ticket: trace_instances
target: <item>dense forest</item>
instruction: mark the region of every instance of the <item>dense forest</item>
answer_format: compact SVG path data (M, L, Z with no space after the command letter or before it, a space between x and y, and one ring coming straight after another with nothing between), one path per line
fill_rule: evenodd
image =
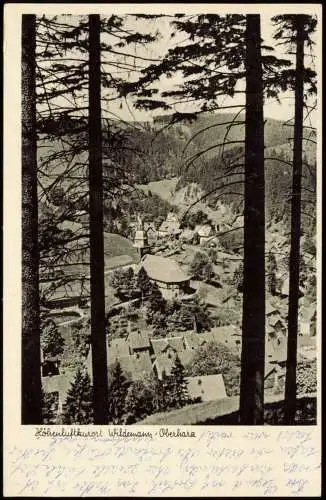
M223 148L214 148L215 144L222 143L227 131L227 125L217 126L220 124L233 122L235 115L224 113L206 113L190 124L188 120L168 126L172 118L164 115L164 120L159 119L147 124L146 130L130 131L130 139L135 149L141 151L141 156L129 155L128 163L137 183L141 184L172 177L178 177L177 190L191 183L197 183L206 194L215 186L223 186L223 176L231 165L243 162L244 150L231 144ZM271 119L265 119L265 168L266 214L267 221L283 219L287 221L289 214L289 202L288 195L291 184L291 137L293 133L293 124ZM306 189L305 199L309 205L315 201L316 181L316 148L311 140L316 138L315 130L306 129L305 134L303 188ZM239 195L228 193L227 186L221 192L227 193L220 198L227 204L239 205ZM242 140L244 132L244 125L231 129L227 140ZM204 150L209 150L197 160L189 164L188 159ZM205 200L210 206L215 207L214 193ZM242 175L234 176L233 180L240 180ZM238 167L233 172L242 172L242 168ZM237 190L242 191L242 185Z

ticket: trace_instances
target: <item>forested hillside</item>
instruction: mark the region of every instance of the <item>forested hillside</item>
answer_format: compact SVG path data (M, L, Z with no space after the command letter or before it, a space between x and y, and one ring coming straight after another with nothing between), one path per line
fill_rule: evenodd
M122 144L121 155L117 160L123 163L124 175L120 177L119 183L133 186L175 177L179 178L176 191L192 183L197 184L204 194L213 193L204 199L214 209L217 199L235 207L237 212L242 203L243 193L243 161L244 116L228 113L205 113L194 119L171 124L171 117L167 115L156 118L153 122L116 122L115 126L110 125L110 134L104 133L104 150L110 158L110 144L113 130L115 139L119 136ZM283 219L287 222L289 211L289 196L291 184L292 139L293 131L291 124L268 118L265 122L265 156L266 208L267 221ZM151 193L132 193L127 190L120 198L112 203L110 198L105 198L105 217L107 230L127 234L126 214L145 212L147 220L165 217L167 213L172 207L155 196L150 198ZM304 150L303 205L308 204L309 209L315 198L316 164L315 131L307 127L305 131ZM56 157L55 150L60 151L62 146L53 142L47 147L43 146L39 154L47 156L51 150L55 161L51 162L51 175L56 176L60 171L60 152ZM48 127L61 129L78 130L83 142L84 134L80 123L55 124L51 122ZM311 217L306 218L304 209L304 226L310 225Z
M206 200L213 208L217 197L230 204L240 207L243 190L242 180L243 162L244 115L206 113L195 120L171 124L170 116L162 116L147 124L138 124L137 129L131 127L127 134L131 143L127 163L137 182L142 184L167 178L179 177L177 190L191 183L197 183L205 193L213 192ZM290 124L271 119L265 119L265 149L266 211L267 219L287 219L292 170L291 169L293 128ZM303 185L305 192L303 199L309 204L315 199L315 168L316 163L315 138L315 131L307 127L304 136L304 172ZM139 154L132 154L134 149Z

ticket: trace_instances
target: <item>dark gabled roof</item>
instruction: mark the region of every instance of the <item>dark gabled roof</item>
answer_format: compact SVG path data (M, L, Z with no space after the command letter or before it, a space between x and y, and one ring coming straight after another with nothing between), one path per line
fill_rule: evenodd
M111 341L111 342L108 349L109 357L113 357L116 359L122 357L120 356L125 356L130 354L129 344L128 344L124 338L116 338Z
M184 350L184 348L183 337L169 337L167 338L163 338L155 339L151 338L150 341L155 355L158 355L162 353L167 351L170 348L176 352L179 352Z
M145 376L150 374L152 370L152 365L149 353L147 352L142 352L135 354L123 356L119 357L119 362L123 371L130 375L133 380L137 380L141 379ZM114 364L115 360L110 359L108 364L110 365Z
M198 333L192 332L190 333L185 333L183 336L185 344L187 349L194 349L198 348L199 344L199 340Z
M134 349L149 348L150 346L150 341L147 332L133 331L135 332L130 332L127 338L127 342L133 350Z
M179 337L168 337L167 340L168 344L174 349L178 352L179 352L183 351L185 347L184 346L183 337L181 336L177 336Z

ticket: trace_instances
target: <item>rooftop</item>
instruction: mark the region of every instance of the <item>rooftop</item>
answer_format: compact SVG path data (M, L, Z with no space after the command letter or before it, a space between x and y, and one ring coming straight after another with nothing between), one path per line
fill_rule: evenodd
M214 375L210 375L190 377L186 378L188 386L189 397L194 398L201 397L202 401L212 401L227 398L223 377L221 374L216 374Z
M310 304L312 305L302 307L300 311L300 320L303 321L310 321L312 320L316 312L316 304Z
M276 339L272 339L266 343L266 355L268 363L284 363L287 358L287 339L284 335L284 337L280 337Z
M195 233L196 231L200 237L207 237L211 235L213 231L211 226L209 224L205 224L203 225L196 225L195 229Z
M174 364L175 358L175 356L170 354L164 353L162 353L157 355L152 367L156 367L158 379L162 378L162 375L164 371L167 377L171 375L171 371Z
M129 347L129 345L124 338L116 338L111 341L108 350L109 357L120 358L121 356L125 356L130 354Z
M150 374L152 370L152 365L149 353L147 352L144 352L135 354L121 357L119 361L123 370L131 375L132 379L136 380L141 379L146 375Z
M50 393L57 392L59 393L59 397L62 401L66 399L66 395L71 387L75 374L75 372L71 371L66 371L64 374L44 377L42 377L42 387L45 393Z
M157 339L153 338L150 339L153 350L155 355L158 355L162 353L167 351L170 348L179 353L185 349L182 335L178 337L173 337L161 338Z
M190 280L190 277L186 275L177 262L172 259L160 256L147 254L143 257L140 264L145 270L150 278L157 281L168 283L180 283L185 282Z
M147 332L133 331L134 332L130 332L126 340L126 341L130 346L133 349L149 348L150 347L150 343L149 339L148 334Z

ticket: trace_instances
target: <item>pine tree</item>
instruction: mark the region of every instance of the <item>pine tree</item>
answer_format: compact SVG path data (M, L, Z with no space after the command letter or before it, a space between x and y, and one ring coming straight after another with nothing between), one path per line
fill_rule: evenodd
M79 425L86 424L93 424L93 399L91 383L88 373L78 369L75 375L75 377L67 394L66 400L63 409L63 420L64 424L75 424Z
M91 311L91 333L92 355L94 410L94 424L107 424L108 390L107 355L106 348L105 313L104 255L103 216L103 179L102 146L101 101L101 56L100 33L100 15L89 15L89 131L88 135L89 141L89 191L90 227L90 265Z
M51 320L47 320L42 327L41 336L41 347L43 351L44 357L55 357L60 355L63 353L65 341L60 332L55 322Z
M189 304L192 311L194 320L196 326L195 330L199 333L212 330L211 329L214 325L209 309L208 305L204 302L200 302L195 300L194 304Z
M142 302L147 298L152 288L152 284L144 267L141 267L138 274L137 279L137 285L141 292L142 296Z
M293 42L296 47L296 62L294 78L295 105L292 184L291 203L291 234L289 272L288 330L287 359L285 391L285 423L289 425L295 423L297 384L296 385L297 356L298 319L300 288L300 248L301 226L301 200L303 156L303 113L305 101L304 88L306 79L310 85L307 93L316 93L314 75L304 67L304 51L305 43L311 48L312 44L310 35L315 31L317 20L310 16L300 14L298 15L290 15L276 16L273 21L279 26L275 35L276 39L286 37L288 44L292 49Z
M128 424L133 423L139 420L142 420L146 415L150 415L153 411L154 405L154 394L152 390L142 381L135 381L131 383L128 389L125 401L124 411L125 415L125 423Z
M184 304L180 304L167 319L167 324L169 331L173 332L174 331L181 331L192 330L194 323L194 312L190 309L189 305Z
M166 301L163 297L161 292L157 284L158 283L153 282L151 285L148 296L148 306L150 310L152 313L159 312L164 312L165 310L166 305Z
M209 282L213 274L213 267L212 262L206 254L202 252L196 252L190 267L190 273L193 275L194 279L202 280L206 282Z
M240 423L246 425L255 425L263 423L265 345L265 200L264 177L264 131L263 108L263 80L261 46L260 15L246 15L246 31L245 35L246 45L245 67L246 81L246 112L245 135L245 188L244 211L243 305L242 324L242 347L240 397Z
M42 423L41 402L40 311L39 278L38 218L37 181L37 145L36 122L36 85L35 81L36 65L35 57L36 45L36 16L23 14L22 19L22 375L21 395L22 405L22 424L37 424Z
M156 412L160 412L165 411L166 406L165 404L164 397L163 380L157 378L152 377L150 380L151 385L153 389L154 398L153 399L153 410ZM166 375L164 371L162 376L166 377Z
M185 378L185 371L183 366L178 355L177 355L174 362L169 379L170 381L171 401L171 405L176 408L180 408L185 405L189 402L189 395L188 391L187 382Z
M118 424L122 423L122 421L125 411L125 403L127 395L130 382L123 372L119 361L115 361L117 362L113 366L112 373L110 378L109 387L109 395L110 393L108 412L108 419L110 423Z
M47 393L42 390L42 423L48 425L54 424L56 419L56 415L54 410L55 400L55 395L51 393Z

